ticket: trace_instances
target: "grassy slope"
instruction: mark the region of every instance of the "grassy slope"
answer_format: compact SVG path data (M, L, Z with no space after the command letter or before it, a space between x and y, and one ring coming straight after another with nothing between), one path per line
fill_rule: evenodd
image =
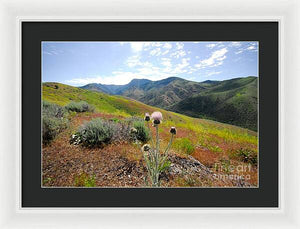
M198 119L168 111L155 107L150 106L134 100L127 99L123 97L119 96L113 96L98 92L91 91L70 86L58 83L43 83L43 94L42 98L47 101L55 103L62 106L66 105L72 101L79 101L83 100L95 106L97 112L107 113L112 114L119 115L125 117L134 116L138 116L142 117L146 111L150 113L157 110L161 111L166 121L164 123L181 125L185 125L187 126L191 124L198 123L205 129L212 129L208 132L214 132L221 129L226 132L230 130L233 135L249 135L250 140L254 135L256 139L256 133L239 127L234 126L203 119ZM196 127L191 127L192 129Z
M42 98L47 101L55 103L62 106L66 105L72 101L79 101L83 100L95 106L97 112L113 114L118 115L125 117L134 116L138 116L143 117L145 112L152 112L156 110L161 111L166 119L170 119L177 123L183 120L193 120L183 115L182 115L149 106L140 102L122 97L123 96L113 96L105 94L100 92L96 92L70 86L58 83L43 83L43 94Z
M173 106L169 107L169 109L174 111L195 117L205 117L212 118L221 122L224 122L240 126L254 130L257 130L257 77L248 77L244 78L225 81L215 86L208 89L203 92L181 101Z
M43 83L43 100L55 103L59 105L65 105L72 101L78 101L83 100L95 106L97 113L105 115L106 114L119 118L133 116L143 116L145 112L152 112L158 110L162 112L164 119L160 133L162 141L161 146L165 147L169 140L169 135L168 131L171 126L176 126L178 132L174 144L181 139L189 139L195 147L195 151L191 155L209 167L213 166L213 164L229 160L231 164L237 164L242 162L229 159L231 154L241 149L248 149L257 152L257 148L258 142L257 133L249 130L238 127L209 120L193 118L158 108L149 106L137 101L124 98L120 96L112 96L97 92L91 91L56 83ZM257 173L255 168L252 182L255 186L257 183ZM173 147L174 153L183 153L174 147ZM93 116L85 118L88 120Z

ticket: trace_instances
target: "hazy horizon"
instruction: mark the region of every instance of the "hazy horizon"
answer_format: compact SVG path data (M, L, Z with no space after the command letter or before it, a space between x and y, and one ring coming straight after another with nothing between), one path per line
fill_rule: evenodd
M223 80L253 76L258 77L258 42L246 42L241 42L42 42L42 82L56 82L74 86L83 86L90 83L96 83L118 85L123 85L128 83L134 79L146 79L154 81L160 80L172 77L177 77L196 82L202 82L208 80Z

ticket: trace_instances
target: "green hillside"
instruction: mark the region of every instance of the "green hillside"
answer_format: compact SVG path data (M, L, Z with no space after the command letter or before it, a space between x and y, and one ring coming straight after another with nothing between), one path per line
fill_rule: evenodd
M118 115L123 117L138 116L143 117L145 112L152 112L158 110L162 112L165 117L174 121L194 120L190 118L183 115L177 114L147 105L135 100L125 98L121 96L114 95L114 96L106 94L99 92L92 91L57 83L46 82L48 83L43 83L43 88L42 99L46 101L54 103L61 106L65 106L72 101L85 101L91 105L95 106L96 112Z
M43 88L42 99L59 105L64 106L73 101L85 101L94 106L95 106L96 112L99 112L124 117L136 116L143 117L146 112L160 111L167 121L163 122L163 125L168 126L172 126L176 125L191 129L196 130L200 133L204 132L221 136L225 135L229 138L235 138L251 142L256 144L257 140L256 133L239 127L203 119L192 118L187 116L147 105L135 100L127 99L120 96L114 96L70 86L58 83L47 83L43 83Z
M176 166L170 170L182 172L165 175L164 186L169 187L182 187L201 186L205 187L258 186L258 171L257 167L258 151L258 138L256 132L231 125L209 120L191 117L147 105L132 99L128 99L120 96L106 94L57 83L43 83L42 90L42 98L45 105L53 103L62 106L61 109L66 109L67 105L73 101L84 101L95 107L95 112L69 112L66 116L66 125L62 126L57 134L49 144L43 144L43 166L43 186L61 186L65 187L90 185L94 186L109 187L141 187L145 185L144 178L146 173L144 169L143 158L138 145L134 142L122 141L116 141L103 147L95 148L88 148L71 142L72 136L86 123L100 118L111 125L116 122L120 125L116 132L124 131L122 126L128 124L130 120L135 120L139 117L143 117L146 112L161 111L163 118L159 131L160 145L165 150L170 140L170 128L175 126L177 130L170 152L169 165ZM233 180L224 181L216 180L204 171L211 170L210 174L215 173L229 175L241 175L238 169L231 171L227 168L241 166L248 166L250 162L251 166L250 171L245 171L249 176L245 183L237 183ZM205 166L195 170L195 165L200 166L199 162ZM150 131L154 133L155 128L151 127ZM43 116L43 122L48 121Z
M219 81L212 81L208 80L203 82L195 82L176 77L171 77L157 81L152 81L144 79L134 79L129 84L123 85L113 85L91 84L81 87L90 90L104 92L109 94L120 95L140 101L146 104L194 117L210 119L243 127L256 131L257 129L257 106L258 102L257 91L257 77L253 77L237 78L229 80Z
M257 113L258 109L257 86L257 77L246 77L248 78L243 78L224 81L202 92L185 99L176 104L172 105L167 109L195 117L210 118L218 121L240 126L257 131Z

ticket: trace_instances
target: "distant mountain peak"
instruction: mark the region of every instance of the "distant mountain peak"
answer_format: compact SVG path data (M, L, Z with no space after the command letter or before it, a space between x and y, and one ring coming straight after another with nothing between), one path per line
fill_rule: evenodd
M147 79L141 79L135 78L131 80L128 84L140 83L144 83L153 82L151 80Z
M207 80L202 82L203 83L210 84L219 82L221 81L213 80Z

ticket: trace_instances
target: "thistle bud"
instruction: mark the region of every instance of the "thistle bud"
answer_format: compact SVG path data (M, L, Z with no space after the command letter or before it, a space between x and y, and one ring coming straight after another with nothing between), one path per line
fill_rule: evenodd
M171 127L170 132L172 134L176 135L176 128L175 127Z
M157 125L161 123L160 120L153 120L153 124L156 125Z
M134 134L137 133L137 129L133 127L130 129L130 133Z
M150 150L150 145L148 144L146 144L142 146L142 150L146 152Z
M144 120L148 122L149 120L150 122L150 117L149 113L146 113L144 119Z

